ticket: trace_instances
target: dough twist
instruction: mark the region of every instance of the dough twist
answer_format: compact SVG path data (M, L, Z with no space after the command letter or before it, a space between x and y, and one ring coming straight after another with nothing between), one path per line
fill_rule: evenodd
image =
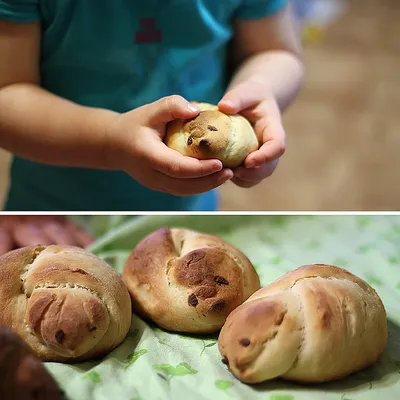
M122 281L115 271L101 259L77 247L61 246L36 246L19 249L0 257L0 304L2 308L0 315L0 324L5 324L19 334L41 360L48 361L81 361L104 355L120 344L129 330L132 318L130 297Z
M230 369L237 378L246 383L256 383L279 377L293 381L315 383L338 379L369 366L378 360L386 347L388 332L385 308L376 291L364 281L340 267L316 264L298 268L258 291L229 315L219 337L219 349Z
M185 229L177 229L161 228L148 236L138 244L129 257L123 272L123 279L132 297L134 308L141 314L165 329L178 332L207 333L216 332L221 328L230 312L244 301L260 287L260 282L257 274L247 257L237 249L217 237Z

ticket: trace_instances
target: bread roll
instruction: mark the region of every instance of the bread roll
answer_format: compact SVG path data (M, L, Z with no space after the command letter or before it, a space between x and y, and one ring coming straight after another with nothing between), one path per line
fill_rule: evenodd
M2 326L0 330L0 399L9 400L60 400L63 398L62 393L55 381L40 360L34 356L29 347L22 341L20 337L9 328Z
M46 361L83 361L104 355L120 344L128 332L131 322L131 303L129 295L121 279L114 270L101 259L77 247L55 246L34 246L15 250L0 257L0 323L10 327L20 335L40 359Z
M177 119L168 124L165 142L167 146L181 153L181 154L199 159L219 159L225 167L232 168L236 167L242 164L247 155L259 148L259 142L254 130L248 120L242 116L238 115L227 115L219 111L218 107L205 103L197 103L201 111L198 116L190 120Z
M256 383L279 377L284 379L307 383L325 382L341 378L371 365L377 361L386 347L388 332L385 308L379 296L367 283L345 270L334 266L316 264L302 267L288 273L273 283L261 289L230 314L220 334L219 341L219 348L224 360L237 378L246 383Z
M236 248L216 237L184 229L161 228L143 239L132 252L126 264L122 277L131 295L135 311L167 330L192 333L209 333L218 331L231 311L245 300L260 287L260 282L257 274L247 257Z

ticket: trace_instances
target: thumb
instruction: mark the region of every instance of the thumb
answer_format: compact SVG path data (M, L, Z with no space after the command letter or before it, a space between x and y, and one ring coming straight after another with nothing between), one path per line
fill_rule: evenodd
M262 92L250 86L251 85L241 84L228 91L220 101L218 104L219 109L223 112L230 114L235 114L240 112L259 103L262 99Z
M153 102L144 107L144 111L146 112L147 122L149 126L164 124L179 118L185 119L189 119L193 118L199 114L200 110L197 105L191 103L179 95L172 95Z

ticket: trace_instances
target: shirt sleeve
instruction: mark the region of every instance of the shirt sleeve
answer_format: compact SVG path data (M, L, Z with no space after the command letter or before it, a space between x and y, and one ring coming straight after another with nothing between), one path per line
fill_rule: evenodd
M40 0L0 0L0 20L12 22L16 22L25 23L40 21L39 2Z
M243 0L237 11L234 18L243 20L260 19L274 14L281 10L291 0Z

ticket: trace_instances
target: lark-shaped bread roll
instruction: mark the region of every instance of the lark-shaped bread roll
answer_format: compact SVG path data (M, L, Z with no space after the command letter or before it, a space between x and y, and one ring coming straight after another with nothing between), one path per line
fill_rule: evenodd
M45 361L81 361L104 355L120 344L127 334L131 323L131 301L127 290L118 274L100 258L77 247L61 246L34 246L13 251L0 258L0 322L16 331L39 358Z
M230 314L220 334L219 347L221 353L233 374L242 381L248 383L256 383L278 377L299 382L323 382L341 378L375 363L386 348L388 334L386 314L383 303L373 288L364 281L342 268L318 264L301 267L285 275L273 283L261 289Z
M218 107L207 103L197 103L201 111L199 115L193 119L189 120L177 119L168 124L165 140L166 145L184 155L200 159L219 159L225 167L232 168L240 166L248 155L259 148L259 141L253 128L249 121L241 115L228 115L219 111Z
M261 287L257 273L248 258L235 247L215 236L179 228L161 228L143 239L132 252L126 264L122 277L132 297L134 310L146 318L150 319L163 328L171 331L195 333L209 333L219 331L230 312Z

